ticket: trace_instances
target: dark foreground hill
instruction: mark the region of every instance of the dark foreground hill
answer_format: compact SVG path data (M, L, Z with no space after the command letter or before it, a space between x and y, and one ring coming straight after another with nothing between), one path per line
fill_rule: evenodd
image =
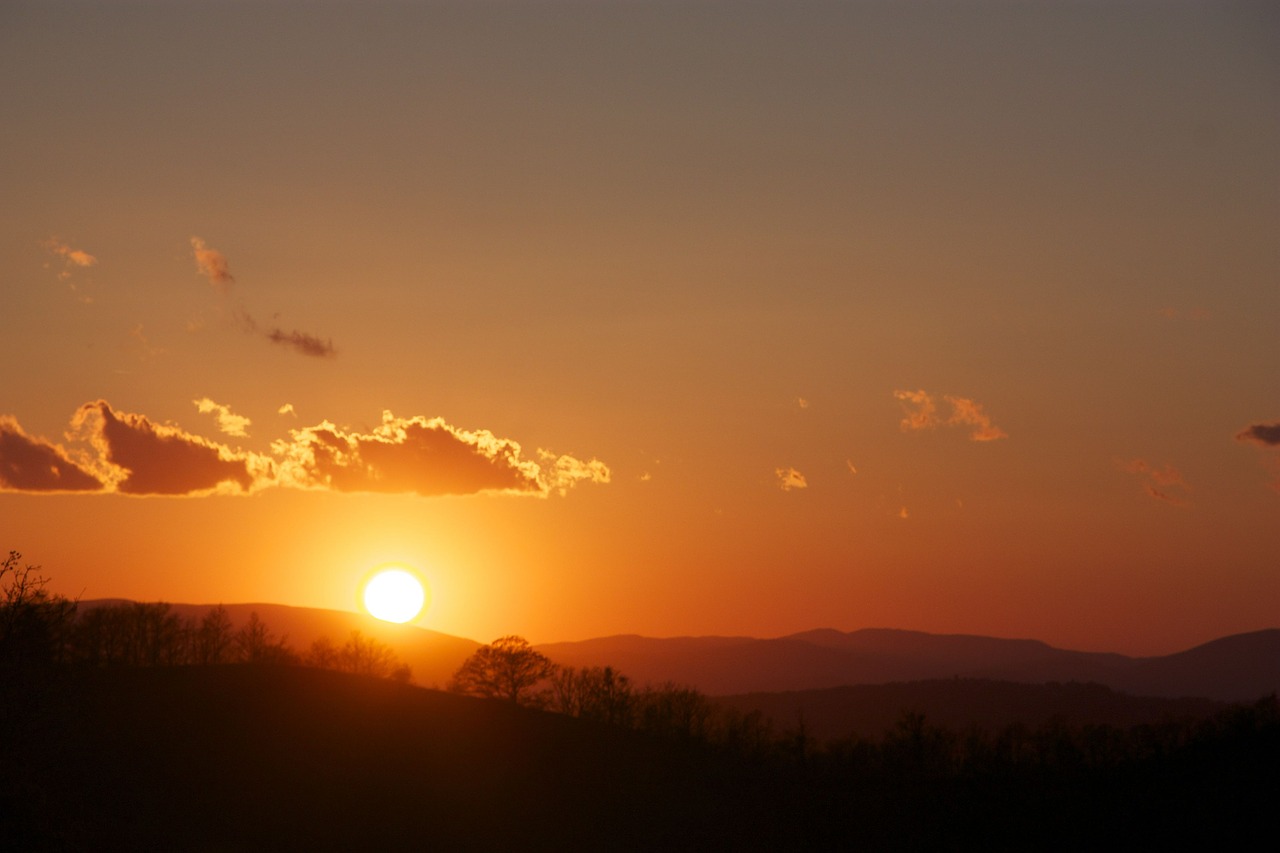
M471 699L401 684L297 667L220 666L0 674L0 840L14 850L898 850L902 849L1063 850L1109 847L1230 846L1267 827L1279 788L1280 716L1273 705L1240 712L1170 741L1110 734L1063 752L1066 741L1025 739L1014 746L1041 756L1029 762L994 740L964 766L937 762L961 743L926 728L908 728L881 748L817 754L775 746L765 753L653 737L488 700Z
M905 714L920 714L931 724L960 732L975 727L995 732L1017 723L1031 729L1047 725L1128 727L1177 721L1205 719L1224 708L1224 703L1196 698L1179 699L1129 696L1098 684L1062 683L1034 684L978 679L947 679L868 685L853 685L813 690L746 694L716 697L718 703L742 712L758 711L773 722L775 730L800 730L820 743L843 738L877 738L894 727Z

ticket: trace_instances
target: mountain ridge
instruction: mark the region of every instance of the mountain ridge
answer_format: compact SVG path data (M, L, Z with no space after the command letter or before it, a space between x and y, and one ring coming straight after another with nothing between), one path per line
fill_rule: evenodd
M712 696L799 691L861 685L962 678L1029 683L1075 682L1096 683L1134 696L1201 697L1222 701L1251 701L1280 689L1280 627L1219 637L1170 655L1133 657L1111 652L1082 652L1054 647L1040 640L965 634L937 634L906 629L864 628L851 631L817 628L773 638L710 635L657 638L631 633L534 645L557 664L576 667L611 666L638 684L674 683L692 686ZM237 627L255 611L270 630L303 652L323 635L340 644L354 630L390 645L412 669L414 682L440 687L481 643L414 625L395 625L355 612L264 603L223 604ZM185 619L197 619L215 605L170 604L171 611ZM86 609L126 601L119 598L79 602Z

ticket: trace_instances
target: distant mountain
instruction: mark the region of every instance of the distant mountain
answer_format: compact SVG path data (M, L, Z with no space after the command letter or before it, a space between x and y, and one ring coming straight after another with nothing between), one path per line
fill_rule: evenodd
M463 661L481 645L477 642L410 625L393 624L353 612L259 603L255 604L223 604L236 628L247 621L254 611L276 638L284 637L286 644L304 654L314 641L327 636L339 647L355 631L389 645L411 669L413 681L424 686L444 686ZM184 619L200 620L214 605L170 604L171 611ZM121 600L106 599L79 602L79 609L85 610L106 605L127 603Z
M1280 689L1280 628L1223 638L1175 655L1147 658L1057 649L1039 641L881 629L867 629L851 632L821 629L774 639L709 637L647 638L630 635L542 645L537 648L559 664L577 666L613 666L639 683L671 681L695 686L712 695L791 691L855 685L956 678L997 680L1027 683L1068 682L1097 683L1132 695L1204 697L1222 701L1250 701Z
M1134 658L1118 654L1062 650L1036 640L936 634L895 629L864 629L850 632L818 629L772 639L715 636L660 638L626 635L538 645L537 649L558 664L570 666L612 666L638 684L671 682L695 687L711 696L810 690L847 686L960 678L1039 684L1054 682L1096 683L1135 696L1208 698L1220 701L1251 701L1280 689L1280 628L1226 637L1166 657ZM415 626L386 623L364 614L262 603L223 605L238 626L254 611L271 630L301 652L324 635L341 645L354 629L390 645L411 668L416 684L442 687L480 643ZM173 611L184 618L198 619L214 605L171 604ZM120 602L116 600L80 601L82 610Z

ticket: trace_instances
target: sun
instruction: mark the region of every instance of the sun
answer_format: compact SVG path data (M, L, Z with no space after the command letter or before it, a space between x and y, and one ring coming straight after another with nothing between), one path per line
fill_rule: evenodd
M369 614L380 620L396 623L403 623L413 620L423 610L427 597L424 585L413 573L403 568L394 567L376 570L364 586L362 594L363 605Z

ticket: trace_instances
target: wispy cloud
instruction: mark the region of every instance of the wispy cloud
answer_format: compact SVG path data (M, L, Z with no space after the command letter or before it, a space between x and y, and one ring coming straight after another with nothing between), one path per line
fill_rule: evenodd
M323 340L317 336L296 330L286 332L278 326L264 327L243 308L238 308L232 313L236 320L247 331L260 335L274 344L293 349L303 355L324 358L336 356L337 351L331 340Z
M315 357L334 357L337 352L331 340L323 340L316 336L296 330L286 332L277 327L263 334L273 343L291 348L304 355Z
M777 468L774 473L778 479L779 487L784 491L788 491L807 488L807 481L804 475L793 467Z
M240 437L248 436L247 429L251 424L251 420L247 417L234 414L228 406L217 403L207 397L192 401L201 414L214 414L220 431L228 435Z
M900 423L901 429L914 431L935 428L941 425L971 427L969 438L974 441L986 442L1009 437L1006 432L993 424L982 405L969 398L946 395L942 397L951 407L951 414L943 420L940 416L935 398L924 390L911 391L895 390L893 396L903 403L905 415Z
M1275 447L1280 446L1280 423L1257 423L1249 426L1235 436L1237 440L1256 443L1265 447Z
M59 279L65 279L70 276L73 267L86 268L97 264L98 259L87 252L79 249L74 249L69 245L55 237L50 237L41 243L48 251L62 259L65 268L59 275Z
M970 434L971 441L990 441L1008 437L1007 433L992 424L990 417L983 411L983 406L967 398L948 396L944 397L953 407L952 414L948 420L948 425L965 425L974 427Z
M45 492L77 492L101 490L105 485L98 478L71 460L62 448L44 439L27 435L13 417L0 415L0 491Z
M1150 497L1182 508L1188 505L1188 501L1180 494L1175 494L1172 490L1176 489L1182 492L1191 492L1191 487L1180 472L1167 462L1160 466L1148 463L1145 459L1138 458L1130 460L1116 460L1118 466L1127 473L1137 476L1141 481L1143 491Z
M896 390L892 393L895 398L903 402L904 411L907 413L900 423L903 430L917 430L935 427L938 422L935 403L928 393L923 390L914 391Z
M1275 423L1259 423L1251 424L1235 436L1238 441L1252 443L1269 452L1265 453L1262 464L1272 478L1269 486L1276 491L1280 491L1280 456L1275 453L1275 449L1280 448L1280 422Z
M296 413L292 404L290 403L284 403L277 409L277 414L282 415L294 415L296 418Z
M527 459L518 443L483 430L470 431L449 425L442 418L400 417L384 411L382 423L367 433L340 428L329 422L291 431L288 438L273 442L271 455L232 448L169 425L158 424L143 415L117 411L102 399L80 406L67 439L88 447L74 456L60 446L27 436L12 417L0 417L0 489L11 491L98 491L134 495L243 494L274 487L351 492L407 493L430 496L493 493L545 496L560 494L581 483L610 483L611 470L602 462L539 449ZM217 414L224 428L249 423L208 398L193 401L202 412Z
M226 295L235 280L230 272L226 258L221 252L208 246L202 238L193 235L190 240L198 272L206 277L210 283L219 293Z

